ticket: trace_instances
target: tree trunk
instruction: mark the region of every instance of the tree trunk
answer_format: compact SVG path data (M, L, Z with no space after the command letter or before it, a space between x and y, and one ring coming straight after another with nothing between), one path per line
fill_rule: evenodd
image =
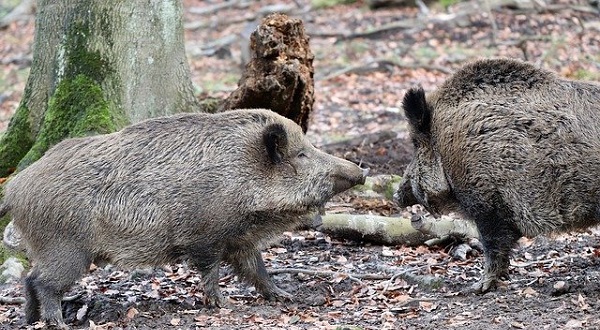
M194 96L183 41L182 5L180 0L147 0L142 2L107 0L39 0L37 12L32 66L22 100L5 133L0 141L0 178L14 170L23 168L39 158L48 148L65 138L113 132L130 123L134 123L152 117L196 110L199 104Z

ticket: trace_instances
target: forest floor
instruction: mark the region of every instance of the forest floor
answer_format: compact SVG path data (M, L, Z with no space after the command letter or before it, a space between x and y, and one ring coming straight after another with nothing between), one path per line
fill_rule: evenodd
M222 309L209 309L203 306L199 275L185 265L174 265L162 269L130 272L110 267L95 269L72 289L69 295L80 293L80 298L64 303L64 315L75 328L106 329L355 329L432 329L436 328L497 329L600 329L600 233L596 228L582 233L520 240L511 263L509 280L500 284L499 290L482 295L469 293L467 288L479 278L484 258L476 252L465 261L453 260L445 247L380 246L371 243L334 239L314 230L283 233L281 242L266 250L263 255L276 283L295 297L291 302L267 302L223 267L220 285L230 304ZM507 1L500 7L493 1L464 1L444 9L437 3L429 4L429 14L414 8L387 8L370 11L363 1L329 8L306 10L301 5L309 1L250 1L247 7L228 6L217 11L206 11L225 1L185 0L186 43L193 79L200 96L225 96L234 89L242 71L243 33L268 5L276 5L304 21L314 55L316 103L307 135L320 148L370 167L373 174L402 174L412 154L400 105L405 89L418 84L431 91L463 63L479 57L502 56L524 59L570 78L600 81L600 19L598 2L583 0ZM0 133L5 128L21 97L31 60L32 18L14 23L0 32ZM345 205L349 212L397 215L404 212L385 200L367 205L358 199L349 199ZM22 305L0 305L0 329L24 329ZM18 284L4 286L0 295L22 296L22 286Z

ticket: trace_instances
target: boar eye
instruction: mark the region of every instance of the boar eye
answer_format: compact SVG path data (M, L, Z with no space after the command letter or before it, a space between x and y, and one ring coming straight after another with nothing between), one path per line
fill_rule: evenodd
M297 156L299 158L308 158L308 156L304 151L300 151Z

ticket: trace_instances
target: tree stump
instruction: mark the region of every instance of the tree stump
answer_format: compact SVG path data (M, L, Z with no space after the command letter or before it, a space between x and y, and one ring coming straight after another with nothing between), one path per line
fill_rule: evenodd
M309 46L309 38L306 34L301 20L291 18L286 15L276 13L266 16L250 37L251 59L247 65L238 84L238 88L221 104L219 111L246 108L264 108L269 109L292 120L301 126L305 133L308 126L308 119L314 103L314 83L313 76L314 72L312 64L314 57Z

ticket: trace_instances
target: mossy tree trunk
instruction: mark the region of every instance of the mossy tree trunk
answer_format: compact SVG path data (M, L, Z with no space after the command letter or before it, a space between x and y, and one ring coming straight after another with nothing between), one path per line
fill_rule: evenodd
M50 147L65 138L113 132L128 124L156 116L196 110L198 104L194 96L183 40L182 4L180 0L155 0L133 1L103 0L38 0L32 66L22 100L5 133L0 141L0 178L14 170L22 169L37 159Z

